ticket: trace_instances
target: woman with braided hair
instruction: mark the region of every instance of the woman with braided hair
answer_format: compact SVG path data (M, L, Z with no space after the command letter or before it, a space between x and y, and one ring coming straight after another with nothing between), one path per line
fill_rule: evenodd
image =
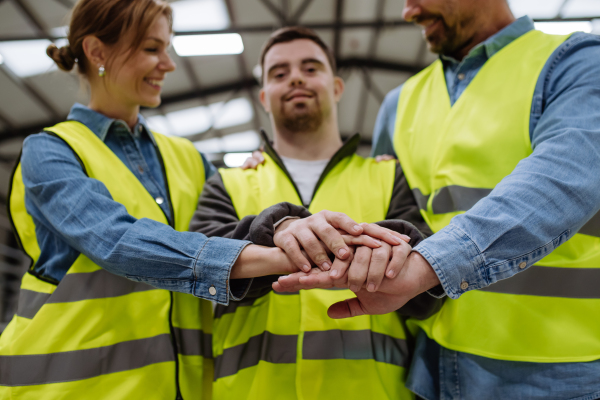
M22 282L17 313L0 338L0 398L39 399L167 399L210 398L212 380L210 299L222 304L243 297L252 277L297 270L281 249L257 246L245 241L206 236L186 231L205 180L216 170L187 140L164 136L149 130L138 109L159 106L164 77L176 67L168 53L172 31L172 10L165 0L80 0L72 11L67 47L48 46L47 53L64 72L76 68L90 86L89 105L74 104L66 120L26 139L11 185L10 214L20 245L33 261Z

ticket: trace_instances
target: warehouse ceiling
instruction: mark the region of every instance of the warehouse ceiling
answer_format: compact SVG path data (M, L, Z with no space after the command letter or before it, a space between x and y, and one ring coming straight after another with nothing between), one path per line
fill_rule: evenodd
M257 132L262 127L269 131L269 119L258 102L257 59L261 46L273 30L286 25L300 24L314 28L334 51L340 74L346 82L346 90L339 107L340 129L344 137L360 131L363 138L363 152L367 152L377 111L386 93L436 59L427 50L419 29L402 21L402 0L183 0L172 2L174 10L175 48L170 51L178 67L165 81L162 106L142 111L154 129L167 134L185 136L191 140L217 164L222 165L225 154L254 150L259 144ZM10 170L19 153L24 137L64 119L75 101L87 104L87 93L76 73L57 71L45 53L46 46L53 40L59 46L64 44L69 11L74 4L74 0L0 0L0 201L5 203ZM538 22L562 22L558 29L600 31L600 0L515 0L510 3L516 16L528 14ZM205 40L208 34L221 36L210 38L209 43L221 43L222 34L232 34L239 54L195 56L179 56L186 53L185 40ZM192 49L201 47L200 42L193 42Z

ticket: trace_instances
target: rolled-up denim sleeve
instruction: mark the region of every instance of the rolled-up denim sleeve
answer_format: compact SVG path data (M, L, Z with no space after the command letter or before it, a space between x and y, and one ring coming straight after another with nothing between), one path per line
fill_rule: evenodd
M439 278L444 291L450 298L457 298L464 292L485 287L499 280L508 278L537 262L575 234L585 225L591 229L584 229L587 235L600 236L599 223L586 224L592 218L597 222L600 205L600 111L600 43L600 37L581 35L573 37L560 48L547 65L540 81L544 89L533 99L532 120L534 126L531 132L533 153L519 163L512 173L503 179L488 196L482 199L469 211L452 219L449 225L421 243L413 249L429 261ZM444 294L438 290L429 293L436 295Z
M385 97L382 103L377 116L373 132L371 156L385 155L391 155L396 156L393 146L393 138L395 127L395 123L397 112L397 107L402 84L388 93Z
M137 281L144 282L158 288L186 293L223 304L229 304L229 276L232 267L243 248L251 242L219 238L208 238L200 233L176 231L167 225L147 218L137 219L130 215L123 205L114 201L103 183L86 175L71 149L59 138L45 134L31 136L25 140L21 159L23 176L26 192L28 210L36 224L42 223L59 238L109 272ZM213 286L217 293L212 295L209 290Z

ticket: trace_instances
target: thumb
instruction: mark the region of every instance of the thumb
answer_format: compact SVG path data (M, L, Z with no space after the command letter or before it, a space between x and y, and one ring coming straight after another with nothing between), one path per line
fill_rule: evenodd
M352 317L366 314L359 299L357 298L351 298L334 304L329 307L328 312L328 316L333 319L339 319Z

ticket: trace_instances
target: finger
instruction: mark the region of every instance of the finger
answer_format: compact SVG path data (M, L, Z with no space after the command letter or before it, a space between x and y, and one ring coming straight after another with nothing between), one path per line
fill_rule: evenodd
M346 260L340 260L339 258L335 258L332 265L331 270L329 271L329 275L333 280L338 280L345 276L348 269L354 257L351 253L351 257Z
M344 259L348 258L350 251L349 247L346 244L340 233L324 218L321 216L319 217L308 221L310 227L314 233L326 246L335 256Z
M357 248L354 255L354 258L348 270L348 279L349 289L355 292L359 291L365 283L367 278L372 252L370 248L362 246Z
M295 273L283 276L280 276L277 281L282 288L289 289L299 285L300 281L298 280L302 277L308 275L308 273L302 272L298 272L296 273Z
M370 236L384 241L393 246L398 245L403 241L407 243L410 241L410 237L393 231L375 224L360 223L363 229L363 233Z
M341 229L349 234L354 235L358 235L363 233L363 228L352 219L343 213L324 210L319 213L324 216L326 221L335 228Z
M378 163L384 161L394 160L396 159L394 156L390 155L380 155L375 157L375 161Z
M378 248L382 246L382 242L379 240L367 235L351 236L353 235L341 235L346 245L353 245L360 246L358 245L366 246L372 248Z
M244 162L241 167L241 169L245 170L248 169L254 169L256 168L258 164L256 160L255 161L252 157L248 157Z
M257 150L252 152L252 157L255 161L256 159L257 164L263 164L265 160L263 155L261 151L260 151Z
M329 270L331 266L331 262L320 241L310 227L303 227L295 232L294 235L297 241L302 247L310 259L321 269L325 271Z
M412 251L412 247L406 243L403 243L399 245L392 248L392 258L388 264L385 274L389 279L395 278L401 270L407 258Z
M361 304L359 298L352 298L341 302L335 303L331 306L329 308L327 313L330 318L336 319L347 318L356 316L365 315L366 313Z
M311 268L310 266L310 262L303 254L301 250L298 242L294 236L290 233L283 233L277 237L277 241L275 245L283 250L295 265L302 271L308 272Z
M385 277L386 269L390 260L392 251L392 247L385 242L384 245L380 248L372 250L372 252L366 284L367 291L372 292L377 291L384 277Z

